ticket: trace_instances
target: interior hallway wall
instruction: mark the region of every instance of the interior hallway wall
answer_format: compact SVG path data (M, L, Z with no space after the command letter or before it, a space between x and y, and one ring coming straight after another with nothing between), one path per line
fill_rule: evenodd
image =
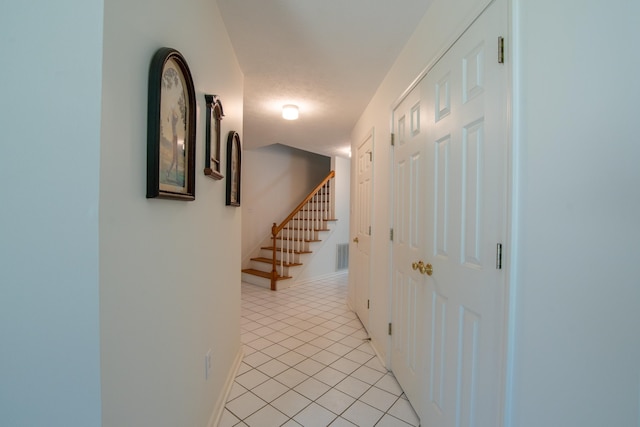
M105 4L102 133L100 160L100 306L101 326L103 427L207 426L220 404L224 386L239 351L240 259L241 208L225 206L225 180L215 181L203 176L205 145L205 93L219 95L226 115L222 121L222 172L226 167L226 136L230 130L237 130L242 138L243 77L215 1L201 0L107 0ZM196 135L196 201L146 199L147 86L150 60L157 49L165 46L177 49L184 55L193 75L198 109ZM205 380L205 355L210 348L212 352L212 367L209 378Z
M103 0L22 1L2 0L0 16L0 50L3 56L0 72L0 130L1 165L0 206L0 426L97 427L101 425L101 400L100 384L98 211Z
M564 426L599 427L604 425L637 427L640 423L640 282L637 272L640 236L640 217L638 112L640 56L636 53L640 34L640 2L629 0L606 2L568 0L560 3L549 0L513 1L514 115L514 205L515 213L512 270L513 309L512 338L513 381L511 425L515 427Z

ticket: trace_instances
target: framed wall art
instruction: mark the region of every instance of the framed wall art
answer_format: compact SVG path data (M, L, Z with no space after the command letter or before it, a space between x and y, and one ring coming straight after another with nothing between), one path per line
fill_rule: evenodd
M221 134L220 126L220 122L224 116L222 104L219 98L215 95L211 95L205 94L207 114L206 119L206 149L204 175L216 180L222 179L221 168L220 134Z
M226 205L240 207L241 179L241 144L239 134L234 131L230 131L227 140L227 172L226 195Z
M151 62L149 76L147 151L147 198L162 198L182 200L195 200L195 178L196 108L194 85L190 71L185 59L177 50L165 47L158 50L154 55Z

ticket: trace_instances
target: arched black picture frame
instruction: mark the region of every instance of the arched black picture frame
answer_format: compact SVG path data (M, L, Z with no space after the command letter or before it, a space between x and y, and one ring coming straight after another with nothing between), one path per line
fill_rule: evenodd
M206 147L204 175L215 180L219 180L223 178L221 171L221 142L220 144L221 135L220 122L224 115L222 104L219 98L215 95L205 94L207 112L206 123Z
M147 150L147 198L163 198L181 200L195 200L195 163L196 123L195 92L191 73L184 57L175 49L165 47L159 49L152 58L149 74Z
M234 131L230 131L228 135L227 144L227 166L226 171L227 175L226 192L226 206L240 206L241 184L241 160L242 154L240 138L238 133Z

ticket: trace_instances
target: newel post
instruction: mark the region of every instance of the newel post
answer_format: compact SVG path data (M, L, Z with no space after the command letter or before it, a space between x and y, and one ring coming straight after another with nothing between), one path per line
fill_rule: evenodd
M277 234L278 232L276 223L273 223L272 230L272 259L271 282L270 286L272 291L276 291L276 287L277 279L278 275L276 267L276 254Z

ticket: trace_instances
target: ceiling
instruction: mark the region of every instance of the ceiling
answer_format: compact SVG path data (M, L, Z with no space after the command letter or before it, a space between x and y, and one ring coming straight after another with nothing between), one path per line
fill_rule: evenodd
M278 143L329 156L348 156L352 129L430 4L432 0L218 0L220 10L245 78L243 146L250 149ZM299 105L300 117L295 121L282 120L281 111L283 104Z

